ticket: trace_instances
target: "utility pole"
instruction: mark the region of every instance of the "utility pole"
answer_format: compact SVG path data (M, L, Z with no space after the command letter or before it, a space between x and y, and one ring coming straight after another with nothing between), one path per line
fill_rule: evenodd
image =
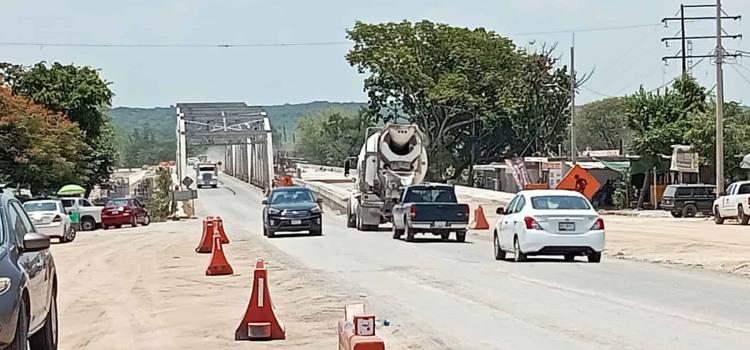
M724 150L723 119L723 101L724 97L723 84L723 61L725 57L737 57L741 55L725 53L722 42L723 38L732 39L742 38L742 34L731 35L724 32L722 28L722 19L740 20L741 16L730 16L723 12L721 5L721 0L716 0L716 4L681 5L680 13L680 17L664 18L661 21L666 24L671 21L681 21L681 28L680 38L675 37L661 38L662 42L667 42L673 40L682 40L683 44L681 55L675 56L668 56L661 58L665 61L676 59L682 59L683 63L683 76L691 67L685 67L685 60L688 58L711 58L715 59L716 67L716 83L717 87L716 106L716 118L715 122L716 130L715 140L716 148L715 160L716 164L716 182L717 194L724 190ZM714 20L716 24L716 31L714 35L696 36L685 36L685 20L691 21ZM688 55L686 51L685 40L691 40L712 39L716 39L716 46L713 54L703 55ZM705 16L685 17L684 13L684 9L689 8L711 8L715 8L715 16Z
M570 97L571 101L570 110L570 129L571 151L571 164L575 166L576 158L576 149L575 126L575 118L576 110L575 112L576 104L575 106L576 88L576 76L574 56L575 39L575 35L573 32L572 44L570 50Z
M723 130L723 66L722 68L724 52L722 42L722 17L721 0L716 0L716 77L717 90L716 107L716 193L724 192L724 171Z

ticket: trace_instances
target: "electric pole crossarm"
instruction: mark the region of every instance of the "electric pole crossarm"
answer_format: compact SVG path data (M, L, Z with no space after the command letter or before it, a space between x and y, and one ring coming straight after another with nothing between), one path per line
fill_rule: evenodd
M717 17L707 16L699 16L697 17L667 17L662 19L661 23L666 23L670 21L681 21L683 20L687 21L708 20L717 20ZM742 16L740 15L736 15L738 16L722 16L719 18L724 19L740 20Z
M715 40L717 36L687 36L683 38L687 40L710 39ZM661 39L662 42L671 41L683 40L684 39L681 37L666 37ZM744 37L740 34L736 34L738 35L722 35L722 38L733 39L738 39Z
M694 55L684 56L684 58L714 58L716 57L715 53L710 55ZM682 54L678 56L668 56L662 57L662 61L681 59L679 60L683 59L683 58ZM724 54L721 56L726 57L742 57L742 55L740 54Z

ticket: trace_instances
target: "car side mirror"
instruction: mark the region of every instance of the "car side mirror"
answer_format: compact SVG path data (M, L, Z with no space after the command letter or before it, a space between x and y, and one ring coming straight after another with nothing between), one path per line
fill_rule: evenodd
M350 164L348 160L346 160L344 164L344 175L348 177L350 173Z
M500 215L504 215L505 213L505 209L502 207L498 207L496 211L496 214Z
M24 243L23 251L28 252L32 252L41 251L50 248L50 238L46 235L38 233L32 232L24 235Z
M263 199L261 202L262 205L268 205L269 201L268 203L268 199Z

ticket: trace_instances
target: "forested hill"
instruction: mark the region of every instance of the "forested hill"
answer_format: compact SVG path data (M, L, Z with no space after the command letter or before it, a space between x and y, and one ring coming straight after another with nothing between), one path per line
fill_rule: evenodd
M115 129L116 141L116 146L118 150L118 162L120 166L137 167L143 164L154 164L160 160L173 159L175 152L175 134L176 112L174 107L139 108L123 107L116 107L111 110L109 114ZM287 135L294 134L298 119L306 115L313 115L329 109L346 110L356 111L365 106L365 103L348 102L344 103L338 102L317 101L308 103L276 105L264 107L271 121L273 128L280 132L285 128Z

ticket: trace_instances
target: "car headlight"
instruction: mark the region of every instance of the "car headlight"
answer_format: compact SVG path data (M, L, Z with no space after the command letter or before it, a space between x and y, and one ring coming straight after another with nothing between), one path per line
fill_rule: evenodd
M321 212L320 208L316 206L317 207L313 207L311 210L311 213L315 213L313 214L319 213Z
M269 208L268 213L272 215L277 215L281 213L282 212L278 209L273 208Z
M6 277L2 277L1 279L0 277L0 295L4 294L6 292L10 289L11 285L11 281L10 278Z

